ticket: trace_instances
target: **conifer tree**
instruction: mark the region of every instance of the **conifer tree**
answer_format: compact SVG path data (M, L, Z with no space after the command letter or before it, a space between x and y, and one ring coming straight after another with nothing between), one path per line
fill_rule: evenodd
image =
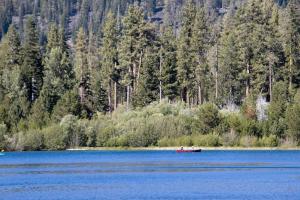
M133 103L134 107L142 107L147 105L154 101L158 100L159 94L159 82L158 75L159 57L153 51L153 49L148 49L145 51L145 55L143 63L143 67L141 73L140 81L135 92L135 94L133 98Z
M34 102L38 97L43 84L43 68L42 64L40 48L39 43L39 38L37 30L37 26L35 21L31 16L27 21L26 25L26 29L23 49L22 54L22 59L23 61L21 69L21 79L22 85L26 91L26 96L29 102Z
M1 121L5 121L9 129L16 127L20 119L26 116L28 112L28 106L24 97L22 89L19 84L20 78L20 74L21 54L20 56L21 46L20 39L16 29L12 24L9 28L8 32L2 41L0 45L0 53L1 87L1 105L4 108L0 110L6 113L0 113L1 116L5 116L7 117Z
M129 6L127 13L123 20L123 27L122 34L119 51L120 51L120 63L122 71L122 78L121 82L126 88L126 98L127 110L130 105L130 100L132 95L135 91L139 82L140 76L142 69L144 53L145 48L155 44L156 40L154 29L149 23L145 22L143 12L141 8L137 6Z
M286 63L288 74L289 88L290 92L294 87L299 88L300 86L300 51L300 13L300 5L299 1L294 0L290 0L288 4L286 11L287 16L286 19L284 29L285 53L287 58Z
M178 94L178 88L177 90L178 84L177 80L176 51L176 46L175 41L176 41L175 37L173 33L173 27L169 24L163 31L161 39L160 66L161 70L160 68L161 92L163 97L166 98L171 101L175 100Z
M78 33L77 36L76 43L75 64L75 71L77 83L79 98L80 96L80 103L84 112L86 112L83 114L90 118L92 115L92 102L91 79L90 69L89 69L87 57L87 40L83 28L80 28Z
M117 84L118 80L117 79L118 75L117 72L118 58L117 45L118 39L117 26L117 22L115 17L110 11L107 16L107 18L103 28L103 34L102 45L100 50L101 62L101 77L104 86L107 92L109 109L110 112L117 107ZM114 97L114 103L111 102L113 102L112 98ZM112 93L113 89L114 91L114 96Z
M193 65L195 65L195 71L192 73L195 73L195 79L197 83L196 87L196 91L198 91L198 104L202 104L204 99L208 99L204 95L204 91L207 90L208 86L207 84L208 80L207 51L209 43L209 31L207 25L206 16L205 12L203 8L198 8L195 16L195 20L194 25L192 29L191 47L193 51L192 53L193 57Z
M188 0L185 4L182 10L182 16L180 35L178 40L177 55L177 67L178 75L177 73L179 83L181 98L183 100L187 103L190 104L191 89L193 88L195 81L195 74L193 73L195 70L195 66L191 63L193 63L193 59L191 47L192 41L191 42L194 21L196 13L196 8L192 0Z

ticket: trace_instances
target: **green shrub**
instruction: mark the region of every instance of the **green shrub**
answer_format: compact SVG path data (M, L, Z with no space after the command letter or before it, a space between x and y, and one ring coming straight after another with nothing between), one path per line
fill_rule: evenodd
M7 134L7 128L5 124L3 123L1 124L0 125L0 150L2 150L7 148L7 142L5 137Z
M258 139L258 138L254 136L250 136L248 135L246 136L242 136L240 139L240 146L245 147L255 147L259 146Z
M108 143L109 139L114 138L116 135L116 130L113 124L109 123L104 126L98 127L97 134L97 138L96 143L98 147L103 147L107 146L107 141ZM112 146L111 144L108 146Z
M23 146L24 146L24 150L42 150L44 147L44 137L41 131L42 130L29 130L29 131L25 133L25 140Z
M218 135L214 134L208 134L206 135L193 135L192 140L194 145L197 146L198 146L215 147L220 146L221 142L220 141L220 137Z
M198 129L198 132L204 134L212 132L214 128L218 126L221 120L221 117L218 109L215 105L210 103L207 103L200 106L198 111L197 114L198 120L196 125Z
M231 129L229 132L222 135L222 145L225 146L229 146L233 147L234 146L238 146L239 144L239 138L234 130L235 129Z
M265 136L262 138L261 139L259 142L261 146L266 147L274 147L278 146L278 141L279 143L277 136L273 135L268 135L270 136Z
M68 139L68 135L64 132L63 132L61 127L58 125L52 125L42 130L44 137L44 139L45 147L50 150L63 150L67 148Z

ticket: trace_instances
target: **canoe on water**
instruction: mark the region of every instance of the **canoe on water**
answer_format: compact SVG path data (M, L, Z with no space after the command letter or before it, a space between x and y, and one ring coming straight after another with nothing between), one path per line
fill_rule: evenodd
M197 152L201 152L201 149L188 150L184 150L180 149L181 150L176 150L177 153L190 153Z

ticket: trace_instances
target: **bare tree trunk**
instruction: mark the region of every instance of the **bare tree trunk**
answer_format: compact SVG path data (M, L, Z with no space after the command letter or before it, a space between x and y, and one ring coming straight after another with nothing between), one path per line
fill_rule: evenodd
M117 108L117 82L114 82L114 110L118 109Z
M219 48L218 39L217 41L217 50L216 55L217 53L216 58L217 58L216 69L216 75L215 80L216 78L215 83L215 98L217 101L218 97L218 76L219 62L218 55L219 57Z
M248 77L246 81L246 97L248 97L250 93L250 76L249 78L250 74L250 66L248 62L247 64L247 71L246 69L248 76Z
M160 92L159 90L160 100L160 104L162 100L162 79L161 81L162 77L162 56L160 53L160 64L159 68L160 72L160 79L159 88Z
M293 61L291 57L289 60L289 89L291 92L292 88L292 84L293 80L292 73L292 69Z
M269 66L269 89L270 103L272 100L272 83L273 85L272 80L272 67L270 63Z
M218 70L216 70L216 74L215 85L215 98L217 101L218 97Z
M143 51L140 52L139 63L137 71L136 83L136 87L137 86L139 82L140 74L142 63Z
M111 99L111 95L112 97L111 92L111 81L109 81L108 91L107 96L108 94L108 101L109 109L109 113L113 112L112 111L112 105L111 101L112 103Z
M126 100L126 110L129 111L130 97L130 85L127 85L127 89Z
M198 89L198 102L200 106L203 102L202 101L202 93L201 84L199 84Z
M190 101L189 94L189 90L187 88L186 93L186 102L189 107L190 105Z

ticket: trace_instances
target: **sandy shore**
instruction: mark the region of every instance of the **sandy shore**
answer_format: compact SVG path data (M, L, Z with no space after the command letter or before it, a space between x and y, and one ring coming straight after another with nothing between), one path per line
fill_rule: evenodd
M137 148L132 147L124 148L125 147L120 148L102 147L81 147L77 148L71 148L66 150L71 151L80 151L84 150L91 151L100 151L114 150L116 151L125 150L140 151L138 150L157 151L176 150L180 148L178 147L135 147ZM218 150L222 151L227 150L250 150L248 151L255 150L300 150L300 148L290 148L278 147L274 148L266 147L253 147L249 148L241 147L194 147L194 149L211 150ZM193 149L190 147L186 147L183 149Z

